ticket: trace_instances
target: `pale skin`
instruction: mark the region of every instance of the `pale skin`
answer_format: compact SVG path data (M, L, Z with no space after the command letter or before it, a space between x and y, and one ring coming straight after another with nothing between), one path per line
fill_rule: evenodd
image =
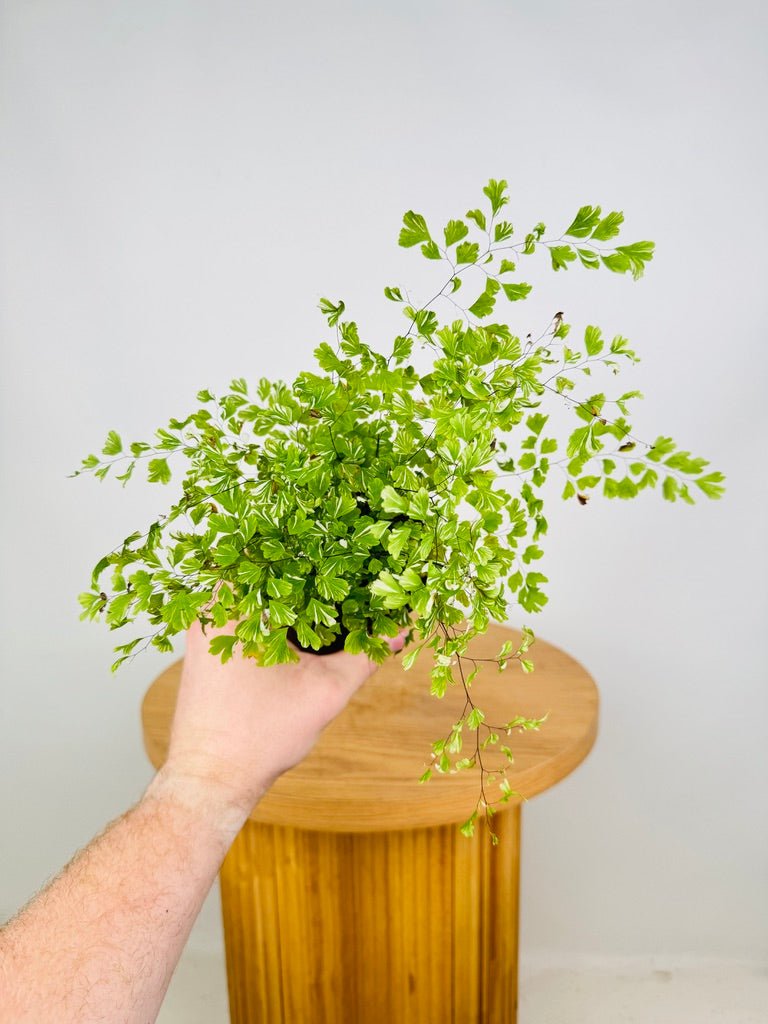
M97 837L22 911L0 931L0 1024L151 1024L156 1017L186 940L228 849L250 812L279 776L307 756L323 730L377 667L365 655L335 654L322 656L300 653L300 663L263 668L237 654L225 665L207 652L210 638L233 628L202 630L197 622L187 632L187 645L168 758L138 803ZM387 642L394 653L403 647L405 632Z

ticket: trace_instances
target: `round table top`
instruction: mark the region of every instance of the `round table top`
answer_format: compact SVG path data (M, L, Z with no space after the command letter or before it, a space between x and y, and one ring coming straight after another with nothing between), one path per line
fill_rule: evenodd
M417 781L432 760L432 742L447 737L465 706L465 692L460 682L439 699L430 694L430 652L425 649L410 670L403 671L398 657L389 658L357 692L342 713L324 731L314 749L302 762L280 777L250 815L256 822L321 831L368 832L462 823L475 809L480 791L480 771L477 766L451 774L434 773L426 784ZM599 697L595 683L583 667L564 651L537 638L529 655L535 663L535 672L525 675L513 661L503 673L485 663L471 687L473 702L485 712L487 723L502 724L519 714L531 719L549 716L538 731L513 731L482 751L486 769L497 769L508 762L497 747L506 743L516 758L505 774L512 789L526 799L548 788L567 775L586 757L596 739ZM178 660L162 673L149 688L142 704L144 743L151 762L158 768L165 759L182 662ZM504 640L519 638L519 632L493 624L486 634L471 641L470 654L478 658L495 657ZM514 796L507 806L497 803L501 796L497 780L485 784L489 802L500 810L520 800ZM475 745L472 732L464 726L464 749L450 759L472 755Z

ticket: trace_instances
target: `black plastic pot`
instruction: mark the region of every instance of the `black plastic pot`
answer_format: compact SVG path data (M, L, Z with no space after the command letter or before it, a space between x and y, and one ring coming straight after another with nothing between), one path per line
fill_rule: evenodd
M310 647L305 647L301 644L295 631L292 627L288 627L287 632L287 638L298 650L308 653L319 655L326 655L335 653L344 649L345 640L348 632L343 626L340 634L328 645L317 650Z

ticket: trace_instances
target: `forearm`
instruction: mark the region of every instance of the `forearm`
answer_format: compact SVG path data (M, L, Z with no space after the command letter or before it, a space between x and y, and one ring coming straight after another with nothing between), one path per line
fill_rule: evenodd
M306 756L322 731L376 667L365 655L339 652L322 658L304 653L292 664L260 667L237 652L226 664L209 653L210 638L228 631L210 629L205 635L198 621L190 627L166 765L137 806L113 824L0 933L0 1024L152 1024L188 935L227 850L247 816L272 782ZM388 642L392 651L401 650L405 631Z
M164 775L161 771L138 804L95 840L19 915L0 932L0 1023L67 1024L108 1021L112 1024L145 1024L154 1020L193 923L221 865L224 855L246 817L245 810L229 802L226 794L201 781Z

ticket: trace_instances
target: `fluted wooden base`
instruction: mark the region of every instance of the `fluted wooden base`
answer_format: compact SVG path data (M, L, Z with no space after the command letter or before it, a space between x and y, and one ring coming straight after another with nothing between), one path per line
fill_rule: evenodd
M234 1024L487 1024L512 1024L516 1021L520 805L498 812L492 822L501 842L493 847L481 821L473 838L463 838L455 824L420 829L364 833L309 831L248 821L224 862L221 881L231 1019Z
M516 1018L518 889L520 808L510 802L492 818L500 843L492 847L482 820L474 837L466 840L457 829L478 802L478 771L437 774L424 786L416 782L429 761L432 742L465 713L465 688L453 685L438 702L430 693L430 660L423 655L408 672L392 657L358 690L342 713L324 730L310 756L277 780L256 807L225 861L221 875L232 1022L242 1024L513 1024ZM535 675L488 672L477 681L478 699L489 723L548 715L544 727L509 737L515 758L513 766L492 746L486 751L487 771L506 769L511 790L528 799L568 775L588 754L596 737L599 699L593 679L571 656L540 639L535 643ZM142 706L145 743L152 762L159 768L167 755L170 727L181 675L179 660L152 683ZM471 654L480 661L495 658L503 641L519 642L520 633L495 625L472 641ZM491 801L496 807L500 792L493 785Z

